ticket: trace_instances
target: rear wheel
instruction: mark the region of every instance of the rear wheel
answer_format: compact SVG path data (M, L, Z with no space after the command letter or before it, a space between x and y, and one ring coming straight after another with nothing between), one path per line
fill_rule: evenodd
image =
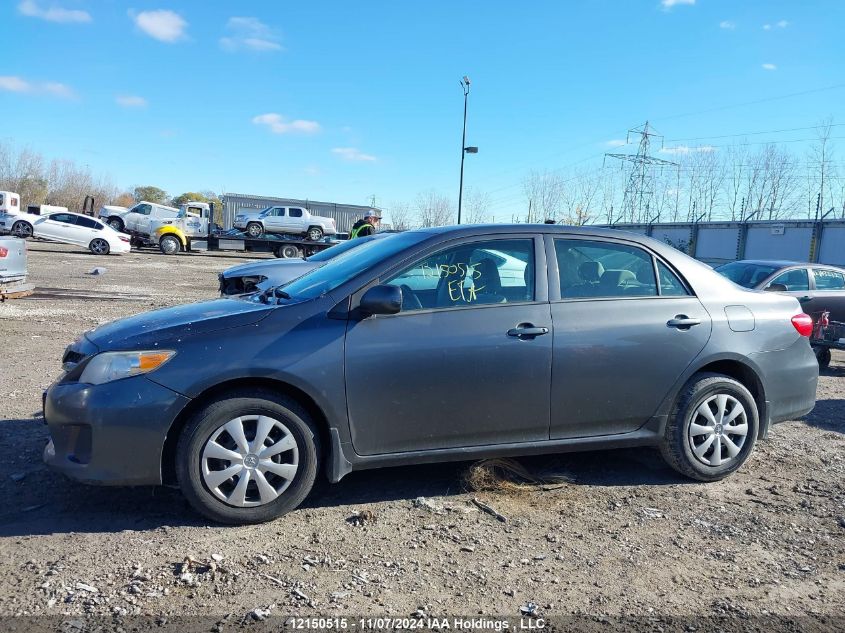
M196 510L214 521L232 524L260 523L274 519L296 508L305 498L314 484L320 453L319 435L308 413L295 401L268 391L242 391L231 393L210 403L197 412L181 433L177 450L177 477L183 493Z
M109 243L105 240L100 238L96 238L89 243L89 248L92 253L96 255L108 255L110 251L110 247Z
M740 382L720 374L701 373L694 376L683 389L674 410L667 423L660 449L665 461L677 471L691 478L703 481L717 481L727 476L739 468L752 452L759 428L759 417L756 403L750 392Z
M160 239L159 244L160 249L163 254L170 255L178 254L181 250L182 245L179 239L172 235L165 235Z
M33 233L33 228L31 224L25 221L18 221L13 224L11 230L12 234L19 238L26 239L32 237Z
M123 221L119 218L110 218L107 223L114 229L119 232L123 232L125 227Z
M814 350L820 369L827 369L831 363L832 357L831 349L827 347L818 347Z
M283 258L297 258L301 257L301 252L298 247L291 245L282 245L277 248L275 252L276 257Z
M307 234L308 239L314 241L319 241L323 236L323 230L319 227L312 227L308 229Z
M246 230L247 234L251 237L256 238L260 237L263 234L264 230L261 224L252 222L247 225Z

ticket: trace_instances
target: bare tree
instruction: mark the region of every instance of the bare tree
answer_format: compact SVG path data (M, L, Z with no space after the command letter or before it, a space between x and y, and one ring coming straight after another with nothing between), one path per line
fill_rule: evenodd
M817 140L811 148L810 155L817 193L817 215L826 209L826 188L830 187L830 182L833 176L833 145L830 141L833 124L833 117L828 117L820 121L816 129Z
M599 174L581 171L576 171L572 177L561 182L561 199L562 223L579 226L585 224L599 213L593 207L599 197L601 186Z
M420 223L422 227L428 227L448 225L454 223L455 212L453 208L451 200L446 196L438 194L436 190L433 189L428 191L418 194L416 201L416 207Z
M462 205L466 224L480 224L492 222L494 219L490 207L490 196L473 188L468 188L464 194Z
M39 204L44 203L48 192L48 183L45 173L43 157L37 153L28 148L19 149L8 143L0 143L0 189L14 192L20 194L22 205Z
M413 228L413 214L410 204L403 202L397 202L390 206L389 212L387 213L390 223L392 229L400 231L408 230Z
M523 179L523 191L528 203L528 209L525 222L535 222L550 219L558 219L563 193L562 177L554 172L533 170Z

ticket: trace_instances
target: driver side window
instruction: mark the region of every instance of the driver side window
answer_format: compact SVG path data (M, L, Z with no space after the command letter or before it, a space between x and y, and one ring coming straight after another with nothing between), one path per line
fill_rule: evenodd
M152 206L148 204L143 204L136 206L133 210L133 212L136 213L147 216L151 214Z
M487 304L499 304L534 301L534 245L532 239L514 239L510 240L492 240L458 245L429 256L400 271L383 283L399 286L403 292L402 312L417 310L462 307Z

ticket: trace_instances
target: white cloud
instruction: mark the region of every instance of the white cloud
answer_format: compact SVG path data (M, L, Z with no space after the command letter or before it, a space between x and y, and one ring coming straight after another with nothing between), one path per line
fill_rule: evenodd
M786 28L789 24L789 22L785 20L781 20L775 24L779 28Z
M768 31L774 28L778 28L783 29L790 25L787 20L781 20L773 24L767 23L763 25L762 29Z
M142 108L148 106L148 101L142 97L134 95L118 95L115 99L116 103L121 106L127 108Z
M604 145L611 148L621 147L627 144L627 141L623 139L612 139L605 142Z
M762 68L768 71L773 71L777 69L777 65L770 63L764 63L763 65L762 63Z
M256 116L251 121L257 125L265 125L275 134L297 133L306 134L313 134L319 132L321 128L320 124L315 121L305 120L299 119L288 122L280 115L276 113L269 113Z
M715 147L707 145L692 147L685 145L677 145L679 146L661 148L658 152L673 155L688 155L694 153L708 153L716 151Z
M64 23L87 23L92 21L91 15L87 12L82 10L72 10L53 5L48 8L43 8L34 0L22 0L18 6L18 11L23 15L37 18L53 22Z
M764 24L762 28L764 29L762 30L771 30L772 27L771 24Z
M343 148L334 148L330 151L344 160L352 162L372 162L377 160L375 156L361 152L356 148L347 147Z
M232 32L231 36L222 37L219 41L220 45L224 50L235 51L246 49L259 52L265 52L278 51L284 49L279 42L279 37L270 27L254 17L233 17L228 20L226 29Z
M661 5L664 10L669 10L676 6L685 5L691 6L695 4L696 0L661 0Z
M736 29L736 23L732 21L726 20L721 22L720 22L719 26L721 29L732 30Z
M157 10L140 12L136 14L130 10L129 14L139 29L151 37L163 42L172 43L185 38L185 31L188 25L187 21L178 14L169 10Z
M19 93L36 94L41 94L63 98L75 98L75 94L71 88L65 84L57 82L32 82L16 76L0 76L0 90Z

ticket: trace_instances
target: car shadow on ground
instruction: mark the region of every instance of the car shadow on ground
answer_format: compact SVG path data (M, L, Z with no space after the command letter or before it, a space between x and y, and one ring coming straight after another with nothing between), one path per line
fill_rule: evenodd
M17 442L0 446L0 480L7 483L0 490L0 538L67 533L114 533L124 531L145 531L165 527L198 527L210 524L191 509L178 490L164 487L103 487L80 484L46 468L41 461L41 453L47 438L46 428L35 419L0 421L0 427L6 437L15 437ZM312 493L302 506L307 509L349 507L350 513L357 506L374 503L412 500L418 497L451 497L469 492L463 478L473 462L448 463L398 467L352 473L336 484L330 484L321 477ZM629 486L679 484L688 482L666 466L655 449L639 448L519 458L521 463L530 473L561 478L574 486Z
M845 400L841 399L826 399L824 400L817 400L814 410L802 418L802 421L811 426L826 430L845 434L845 416L842 415L845 410Z

